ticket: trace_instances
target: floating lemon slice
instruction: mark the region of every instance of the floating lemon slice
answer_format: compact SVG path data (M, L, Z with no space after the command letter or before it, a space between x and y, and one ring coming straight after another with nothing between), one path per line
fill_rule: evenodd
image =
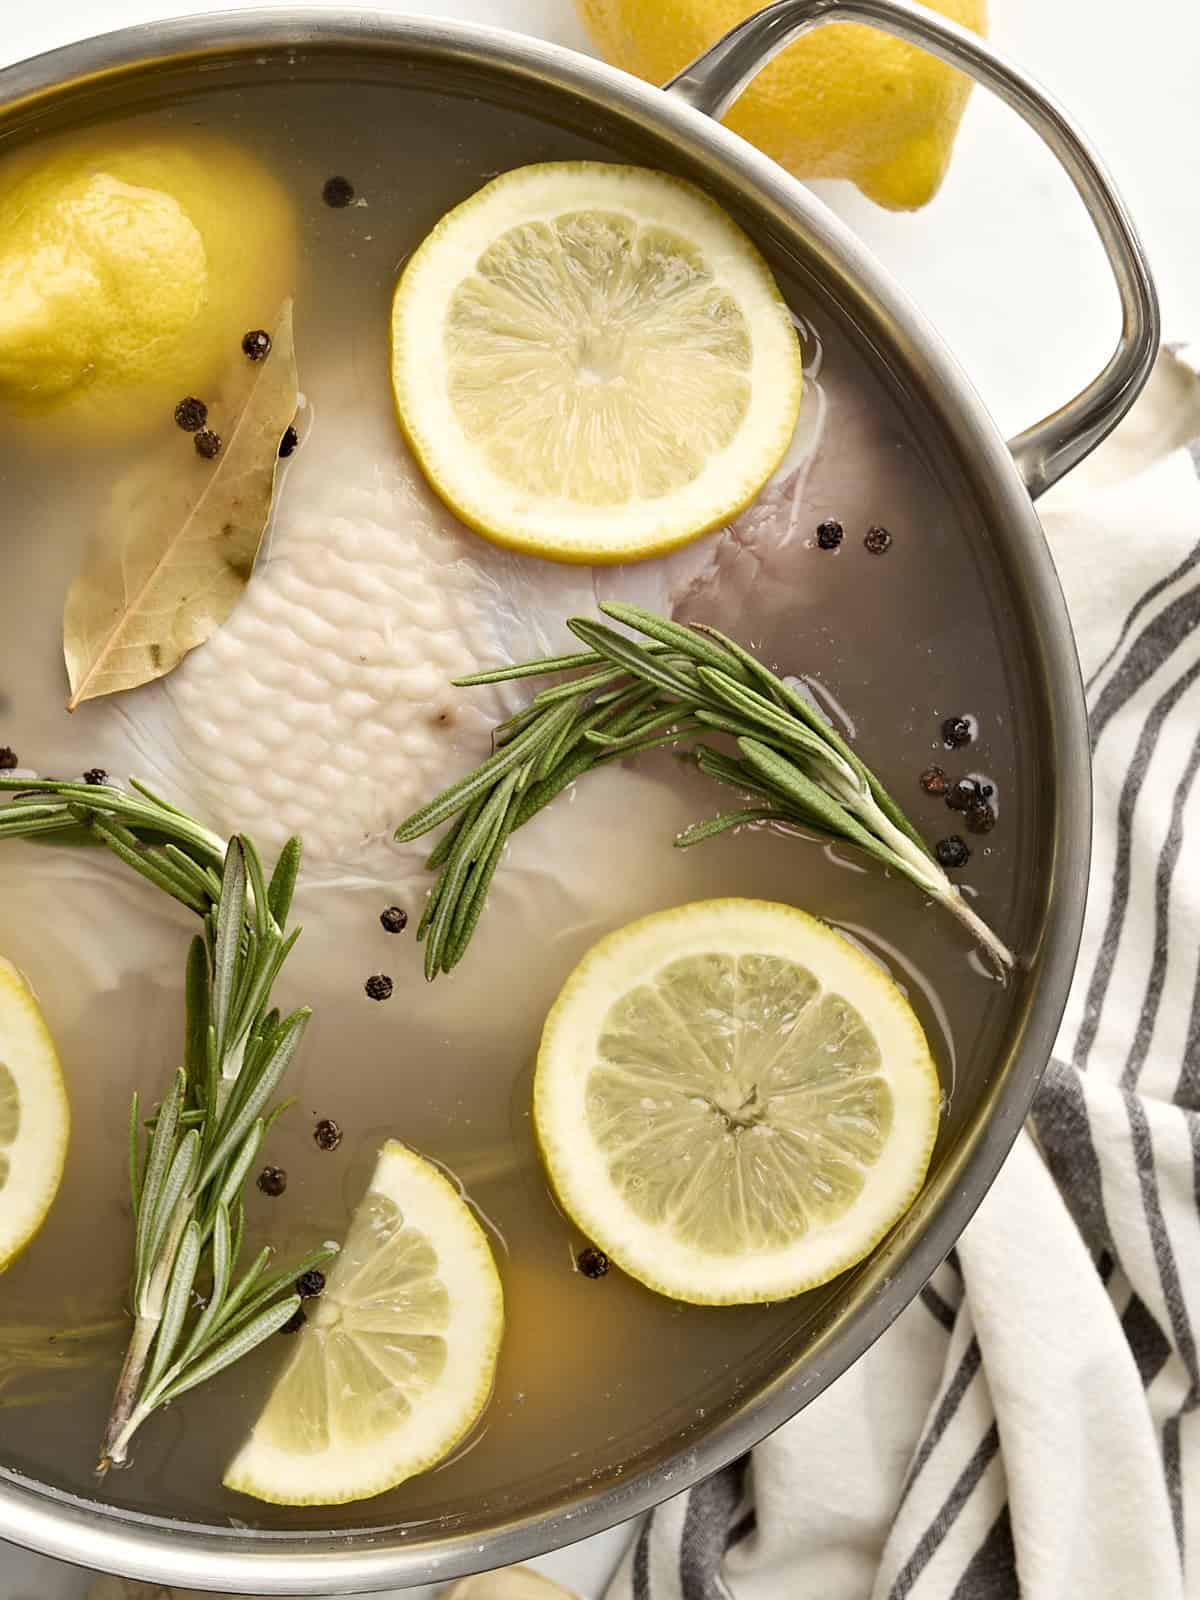
M817 1286L862 1259L912 1203L924 1179L939 1123L939 1082L924 1035L912 1010L888 975L832 929L796 909L772 903L731 899L696 903L648 917L600 941L569 978L545 1024L535 1077L534 1110L538 1140L555 1189L569 1214L623 1269L660 1293L702 1304L778 1300Z
M335 1504L374 1496L437 1463L469 1430L490 1396L503 1326L501 1283L484 1232L455 1187L436 1168L396 1141L382 1149L367 1195L359 1206L321 1297L309 1305L307 1324L253 1431L224 1478L226 1487L281 1505Z
M784 301L765 262L739 226L691 184L649 169L592 162L531 165L503 174L445 216L414 254L398 282L392 321L393 380L400 423L435 492L465 521L495 542L561 561L616 563L660 554L726 522L752 501L785 454L797 421L802 385L800 350Z
M39 1230L56 1195L62 1175L69 1136L69 1108L56 1049L34 995L15 966L0 957L0 1271L7 1267Z

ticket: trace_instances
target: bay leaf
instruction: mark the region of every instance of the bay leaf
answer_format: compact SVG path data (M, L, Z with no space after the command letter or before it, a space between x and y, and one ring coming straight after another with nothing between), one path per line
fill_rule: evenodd
M64 651L71 692L66 706L72 711L83 701L139 686L171 671L188 652L205 642L229 616L251 576L272 506L281 437L295 416L298 390L290 299L277 314L269 356L253 363L239 351L209 400L209 426L224 441L216 460L204 460L193 447L193 439L175 428L115 486L79 573L69 589L64 610Z

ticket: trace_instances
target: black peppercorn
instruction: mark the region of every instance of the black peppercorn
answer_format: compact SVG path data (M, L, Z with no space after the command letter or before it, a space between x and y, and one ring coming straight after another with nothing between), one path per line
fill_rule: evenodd
M186 432L194 433L206 426L208 411L206 403L195 397L186 397L177 404L174 411L174 419L177 425Z
M935 796L941 796L945 794L949 786L949 780L944 770L940 766L932 765L921 773L919 781L921 788L925 793Z
M864 539L864 545L867 551L874 555L881 555L889 549L893 541L891 533L880 525L874 525L868 529Z
M334 1151L341 1144L342 1132L338 1124L330 1119L322 1119L316 1123L313 1136L318 1148L324 1151Z
M953 810L966 812L980 801L979 787L973 779L964 778L956 781L947 791L945 797L947 806Z
M577 1256L577 1266L582 1275L590 1279L597 1279L606 1275L610 1264L609 1259L604 1252L593 1246L587 1246Z
M83 774L84 782L90 785L100 786L108 783L108 772L104 769L98 767L86 770Z
M406 911L398 906L389 906L380 915L380 922L384 930L391 934L401 933L407 927L408 917Z
M970 849L960 836L952 835L937 842L935 849L936 858L943 868L952 869L965 866L970 857Z
M263 360L270 352L272 343L269 333L264 329L250 330L244 335L241 344L242 351L250 361L257 362Z
M194 434L194 445L197 452L202 458L210 460L215 458L219 453L222 447L222 441L219 435L209 429L205 428Z
M393 980L385 974L375 974L367 979L365 985L365 992L372 1000L381 1001L389 999L393 992Z
M979 802L968 810L966 818L967 826L973 833L984 834L991 831L996 822L996 814L991 805L985 802Z
M257 1187L265 1194L271 1197L279 1197L284 1193L287 1186L287 1174L283 1169L268 1165L263 1168L257 1179Z
M828 519L819 524L817 530L817 544L823 550L833 550L840 546L844 537L844 529L842 524L834 519Z
M280 1329L281 1334L294 1334L299 1332L304 1326L307 1320L306 1314L302 1307L298 1307L288 1321L284 1323Z
M295 1284L295 1289L302 1299L311 1299L321 1295L325 1287L325 1276L319 1269L310 1269L300 1275Z
M332 176L323 185L322 196L325 204L332 208L343 208L349 205L354 198L355 192L352 182L342 176Z
M299 436L294 425L289 425L282 436L278 450L279 458L288 459L297 447L299 442Z
M18 756L11 747L0 746L0 771L9 771L15 769L19 764Z
M971 723L966 717L955 716L946 719L941 726L942 739L947 748L956 749L971 743L973 738Z

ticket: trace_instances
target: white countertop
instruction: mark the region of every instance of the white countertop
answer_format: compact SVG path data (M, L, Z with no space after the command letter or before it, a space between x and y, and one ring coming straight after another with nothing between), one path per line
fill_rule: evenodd
M847 184L823 183L814 186L884 261L948 340L1005 431L1012 434L1063 402L1102 367L1117 333L1117 301L1098 245L1065 176L1013 113L981 93L972 98L950 175L934 204L913 216L878 211ZM1139 12L1119 12L1113 0L991 0L993 41L1041 79L1076 115L1101 151L1143 233L1158 280L1167 342L1191 343L1200 339L1200 9L1195 0L1159 0ZM133 22L218 8L197 0L0 0L0 64ZM586 42L569 0L414 0L406 6L358 0L358 11L405 10L503 24L585 50ZM13 1550L0 1552L0 1600L79 1600L87 1580L68 1569ZM627 1538L620 1530L537 1563L588 1599L599 1593ZM268 0L239 0L249 10Z

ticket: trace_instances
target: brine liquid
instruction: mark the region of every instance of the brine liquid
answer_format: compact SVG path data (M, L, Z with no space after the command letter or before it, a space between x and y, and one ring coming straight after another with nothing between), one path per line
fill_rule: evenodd
M724 807L729 798L665 754L588 779L515 839L469 956L452 978L425 985L413 936L425 878L408 863L302 887L294 914L306 929L278 990L281 1005L310 1003L316 1015L287 1089L298 1101L272 1133L263 1157L289 1174L283 1197L249 1194L249 1244L268 1238L288 1252L343 1234L384 1138L402 1138L453 1173L490 1229L505 1283L508 1323L495 1397L470 1441L444 1466L361 1506L292 1512L226 1493L219 1480L289 1349L284 1337L151 1421L136 1440L133 1465L98 1484L92 1471L119 1356L119 1339L101 1345L93 1366L55 1366L49 1336L123 1313L131 1247L124 1147L130 1091L153 1101L180 1057L188 916L106 857L11 843L0 845L0 949L27 972L43 1003L68 1075L74 1130L64 1185L42 1234L2 1281L0 1324L45 1330L45 1360L33 1374L0 1350L0 1462L45 1482L150 1514L264 1528L362 1528L526 1509L568 1482L619 1479L663 1438L694 1439L766 1371L803 1347L807 1321L833 1290L774 1307L695 1310L652 1295L614 1271L594 1282L573 1270L583 1240L550 1200L530 1135L530 1079L542 1018L567 974L596 937L634 917L685 900L732 894L789 900L842 926L889 966L921 1014L944 1079L951 1129L958 1095L985 1076L1014 999L984 972L956 924L927 907L914 889L842 850L759 831L727 836L686 853L670 848L677 830ZM961 820L918 789L917 774L933 760L995 783L1001 822L976 848L966 875L983 915L1019 942L1036 794L1021 764L1021 688L1000 664L1008 624L1001 578L923 455L907 408L870 376L850 337L804 296L778 261L829 408L825 449L807 486L812 516L775 562L726 598L722 621L783 671L807 679L931 838L961 831ZM325 414L304 373L342 354L354 364L360 406L387 409L386 315L398 267L441 213L499 170L551 156L628 157L517 113L413 88L275 81L251 89L206 88L137 119L158 131L201 124L246 141L293 188L305 235L296 311L305 432L352 422ZM61 604L89 534L89 516L128 455L90 442L0 439L0 741L45 775L72 776L97 763L86 706L71 719L62 709ZM965 711L979 720L977 744L953 757L940 746L941 719ZM334 173L349 177L365 204L330 210L321 187ZM815 546L819 515L843 521L846 541L836 554ZM345 1133L339 1150L322 1153L311 1136L317 1119L334 1117ZM378 913L395 902L409 911L409 931L388 937ZM373 1004L362 986L377 971L394 978L392 1000ZM894 535L886 556L868 555L862 537L877 522Z

